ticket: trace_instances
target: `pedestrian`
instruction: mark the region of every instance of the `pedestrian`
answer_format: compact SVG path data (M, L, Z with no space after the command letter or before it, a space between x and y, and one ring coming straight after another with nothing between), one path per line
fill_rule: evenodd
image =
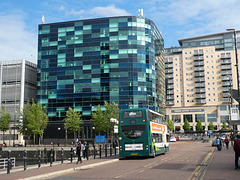
M229 139L227 135L226 134L224 141L226 145L226 148L229 149Z
M216 139L216 143L218 151L221 151L221 142L218 136Z
M234 142L234 147L233 148L235 152L235 170L239 170L239 166L238 163L240 155L240 135L237 135L237 138Z
M88 161L88 145L86 140L84 143L83 157L87 159Z
M78 157L77 162L78 165L79 160L81 164L82 162L81 156L81 152L82 146L81 142L80 140L76 148L76 153Z

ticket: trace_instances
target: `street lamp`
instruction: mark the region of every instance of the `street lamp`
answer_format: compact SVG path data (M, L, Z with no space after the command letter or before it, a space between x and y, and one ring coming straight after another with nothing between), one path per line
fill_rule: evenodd
M16 115L17 111L14 111L14 130L13 143L14 148L15 146L15 135L16 123L15 125L16 121Z
M148 103L148 110L149 108L149 100L151 95L148 94L147 97L148 102L147 100Z
M95 127L93 125L92 130L93 142L93 144L95 144L94 135L93 131L94 132L95 131Z
M114 118L111 118L110 121L114 126L114 133L113 131L114 135L114 137L113 135L114 139L113 140L115 141L115 134L119 133L118 132L118 125L117 127L118 123L118 120Z
M238 59L237 44L236 33L236 29L225 29L228 31L233 31L234 33L234 38L235 52L236 59L236 63L235 67L236 65L237 77L237 81L238 95L238 110L240 110L240 96L239 81L239 68ZM234 135L235 133L235 127L234 129ZM234 128L234 125L233 126Z
M61 129L62 128L58 127L58 148L59 146L59 133Z

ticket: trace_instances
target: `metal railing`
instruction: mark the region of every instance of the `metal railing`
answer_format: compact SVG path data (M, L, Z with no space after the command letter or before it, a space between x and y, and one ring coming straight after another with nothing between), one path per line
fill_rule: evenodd
M0 161L0 169L4 169L8 167L8 158L1 158ZM12 157L11 160L12 167L15 167L15 161L16 163L15 158L16 157Z

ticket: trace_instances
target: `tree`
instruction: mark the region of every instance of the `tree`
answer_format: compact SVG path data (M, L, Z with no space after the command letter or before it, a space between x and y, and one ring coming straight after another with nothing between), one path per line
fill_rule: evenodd
M209 122L208 130L214 130L214 126L212 121Z
M65 129L67 132L68 133L74 133L74 138L76 138L76 131L77 133L80 129L81 131L81 126L83 123L80 119L81 117L80 112L78 112L69 107L69 109L66 113L66 117L63 121L65 122Z
M190 125L188 120L186 118L183 126L183 128L185 132L190 130Z
M2 106L0 113L0 130L3 131L3 142L5 142L5 137L4 139L5 135L5 132L10 129L11 116L10 113L6 112L6 110L4 106Z
M227 126L225 121L224 120L222 129L224 129L228 130Z
M169 118L167 125L168 130L172 132L174 129L174 124L172 120L170 119Z
M105 101L105 106L104 104L105 110L105 111L102 110L100 105L98 105L97 110L92 116L94 118L90 121L92 121L93 125L95 128L95 132L99 133L99 135L101 131L106 132L113 132L113 127L115 125L110 122L111 117L112 118L117 119L118 121L119 117L119 110L118 105L116 105L113 101L113 104L111 104Z
M34 138L33 139L35 145L35 139L36 135L39 135L41 138L42 139L44 131L44 130L47 126L48 121L48 117L45 111L41 105L37 105L34 101L34 99L32 99L32 105L28 99L28 101L26 105L24 107L22 111L20 111L21 118L20 118L18 127L19 127L20 134L21 133L25 135L29 135L33 134ZM40 145L40 141L39 139L39 143Z
M197 120L196 130L199 131L199 130L203 130L203 128L202 124L200 120Z
M107 120L105 116L104 117L104 112L102 110L100 105L98 105L97 110L92 116L94 118L90 121L92 121L93 125L95 128L95 132L99 134L99 136L101 131L106 131L107 128L105 127L107 123Z
M110 120L111 118L116 119L118 120L119 118L119 110L118 105L116 105L113 101L113 104L111 104L105 101L105 105L104 106L106 110L104 112L104 116L106 117L107 121L107 129L105 129L109 132L113 133L113 129L115 124L111 123Z

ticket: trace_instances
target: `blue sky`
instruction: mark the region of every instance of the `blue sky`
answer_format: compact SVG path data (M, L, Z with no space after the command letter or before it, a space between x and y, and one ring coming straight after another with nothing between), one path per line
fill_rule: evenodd
M159 30L163 35L165 42L165 47L178 46L178 39L191 37L220 32L224 32L226 28L233 28L240 29L240 4L239 0L147 0L62 0L2 0L0 3L0 60L6 60L25 59L35 63L37 62L37 42L38 24L41 24L42 15L45 15L45 23L50 23L75 20L126 15L130 15L137 16L139 7L144 10L144 17L148 18L154 21Z

